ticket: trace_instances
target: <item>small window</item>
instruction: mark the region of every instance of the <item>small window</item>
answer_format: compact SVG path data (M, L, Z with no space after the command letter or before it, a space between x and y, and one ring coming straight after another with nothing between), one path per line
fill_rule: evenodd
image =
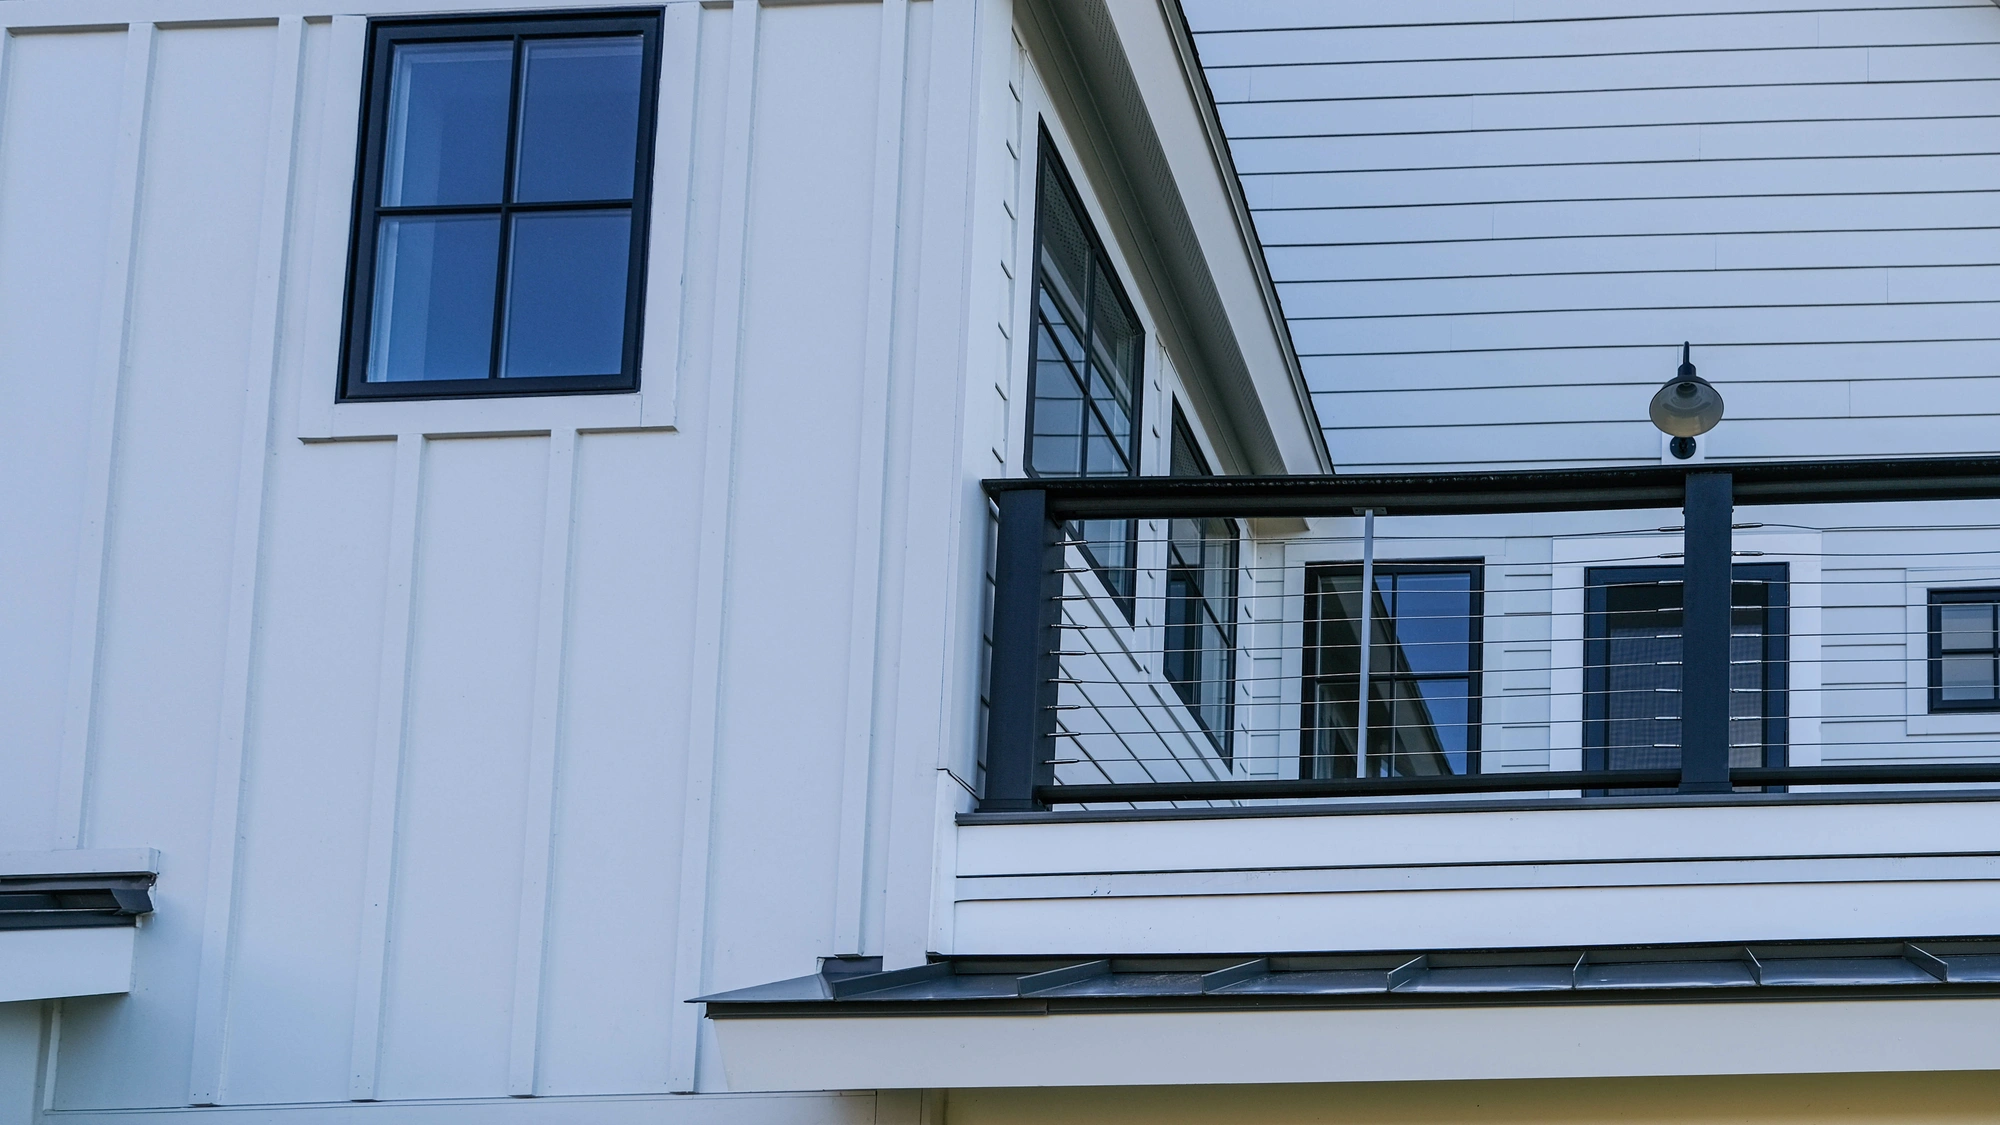
M1932 591L1929 596L1928 622L1929 642L1929 709L1933 712L1966 711L2000 711L2000 589Z
M1139 424L1144 333L1046 130L1041 133L1038 178L1035 290L1031 330L1027 465L1031 475L1057 477L1137 476ZM1110 520L1072 523L1069 538L1080 543L1093 567L1130 620L1136 589L1136 521Z
M1233 521L1213 517L1169 520L1164 675L1214 744L1225 763L1232 762L1235 633L1239 530ZM1174 476L1212 475L1177 405L1171 444L1171 471Z
M355 213L341 395L344 400L629 391L636 390L659 36L659 15L618 13L489 20L379 21L371 24L361 166Z
M1354 564L1315 566L1306 575L1305 670L1301 774L1314 779L1470 774L1479 772L1482 587L1479 564L1451 560L1377 564L1369 614L1370 648L1365 772L1358 768L1362 567Z

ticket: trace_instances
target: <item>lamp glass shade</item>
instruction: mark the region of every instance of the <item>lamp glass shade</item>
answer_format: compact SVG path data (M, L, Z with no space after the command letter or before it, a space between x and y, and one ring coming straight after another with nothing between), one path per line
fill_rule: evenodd
M1708 382L1691 373L1668 380L1652 397L1649 407L1649 417L1657 428L1673 437L1696 437L1714 428L1723 417L1724 405L1721 394Z

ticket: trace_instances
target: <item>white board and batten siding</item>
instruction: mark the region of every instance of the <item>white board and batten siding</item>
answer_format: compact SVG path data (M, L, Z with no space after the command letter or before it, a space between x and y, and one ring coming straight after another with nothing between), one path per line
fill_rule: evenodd
M962 358L969 145L981 70L971 11L922 3L667 3L640 395L334 404L366 20L297 2L15 2L0 12L0 471L6 660L0 852L142 846L159 850L158 910L141 927L130 995L0 1006L0 1121L186 1106L432 1100L480 1111L590 1097L598 1120L915 1121L914 1096L836 1095L722 1102L632 1099L719 1085L691 995L810 971L816 955L880 948L887 913L914 919L913 949L927 941L940 699L975 657L950 648L956 577L960 388L936 373L993 373ZM376 14L496 5L386 2ZM902 777L897 739L924 750ZM887 860L890 832L914 862Z
M1701 371L1725 392L1729 417L1705 442L1708 455L1726 460L1988 453L2000 414L2000 156L2000 8L1985 0L1705 0L1701 3L1427 0L1392 5L1294 0L1188 0L1188 17L1337 464L1346 472L1629 463L1663 456L1644 406L1690 339Z

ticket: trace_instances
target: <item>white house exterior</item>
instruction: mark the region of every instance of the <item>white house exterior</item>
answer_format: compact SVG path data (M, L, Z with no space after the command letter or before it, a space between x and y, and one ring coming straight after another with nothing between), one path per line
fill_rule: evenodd
M1941 2L1340 0L683 0L646 6L479 0L0 0L0 589L0 1125L134 1121L802 1123L1984 1120L2000 1102L2000 479L1995 434L2000 6ZM1683 342L1729 409L1682 459L1645 417Z

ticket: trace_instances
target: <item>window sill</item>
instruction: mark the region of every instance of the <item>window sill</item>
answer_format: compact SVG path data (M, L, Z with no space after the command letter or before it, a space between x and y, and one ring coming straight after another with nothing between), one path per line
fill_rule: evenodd
M301 409L297 436L304 441L382 438L411 433L441 436L547 432L560 429L589 430L672 429L671 396L657 396L666 402L651 401L641 392L628 393L344 402L322 401L316 409Z

